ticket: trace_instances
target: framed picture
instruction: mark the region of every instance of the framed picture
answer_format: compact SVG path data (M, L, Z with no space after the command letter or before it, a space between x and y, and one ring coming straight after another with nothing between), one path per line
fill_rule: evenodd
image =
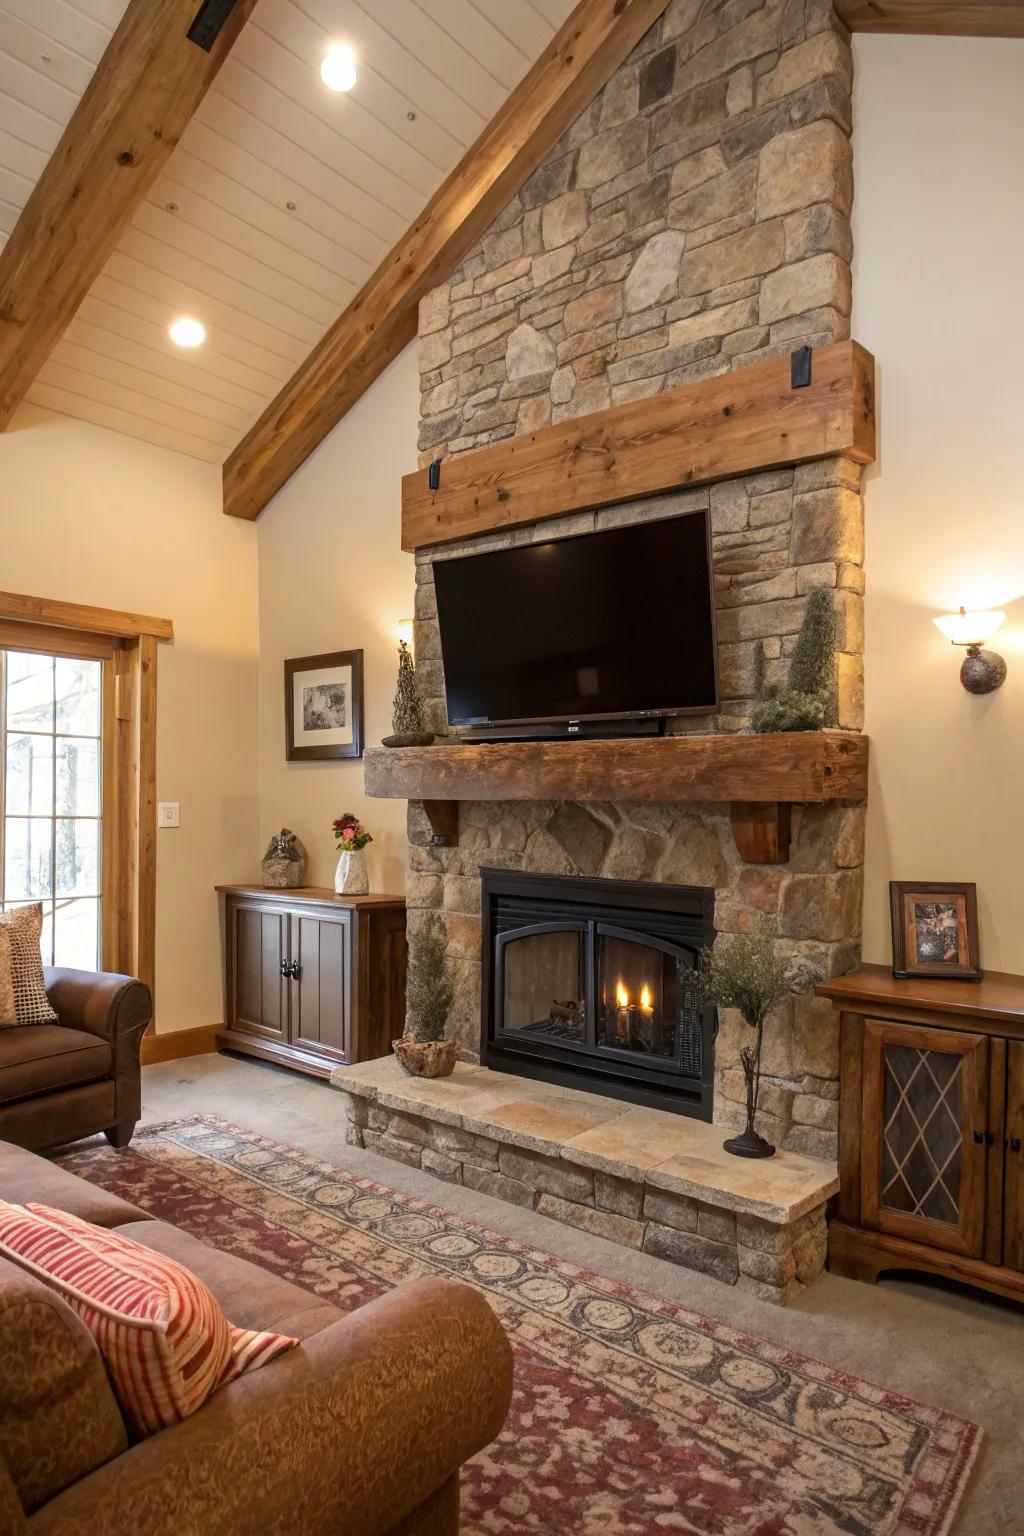
M972 883L908 882L890 881L894 978L927 977L973 980L981 978L978 931L976 886Z
M285 661L286 760L338 759L360 757L363 750L363 650L352 650Z

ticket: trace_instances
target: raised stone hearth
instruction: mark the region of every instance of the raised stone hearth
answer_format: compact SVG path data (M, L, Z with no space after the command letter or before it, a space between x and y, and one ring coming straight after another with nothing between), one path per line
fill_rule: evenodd
M748 1161L723 1152L721 1129L677 1115L458 1063L452 1077L432 1080L409 1077L392 1056L335 1071L330 1082L346 1096L347 1141L608 1239L701 1272L775 1302L788 1303L822 1272L826 1249L825 1204L838 1187L835 1163L782 1151L770 1160Z

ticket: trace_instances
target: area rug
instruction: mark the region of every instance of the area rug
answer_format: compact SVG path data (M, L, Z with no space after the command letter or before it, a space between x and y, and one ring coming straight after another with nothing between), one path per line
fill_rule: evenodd
M463 1500L463 1536L614 1536L938 1536L948 1531L978 1446L977 1426L523 1244L215 1117L199 1117L141 1131L129 1149L89 1148L64 1156L63 1165L218 1247L253 1261L350 1311L406 1279L440 1271L482 1290L506 1328L516 1354L516 1393L504 1432L465 1469Z

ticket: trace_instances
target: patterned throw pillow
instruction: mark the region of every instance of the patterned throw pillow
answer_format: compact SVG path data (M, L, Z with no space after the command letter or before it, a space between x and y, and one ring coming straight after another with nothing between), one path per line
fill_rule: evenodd
M297 1345L297 1338L236 1328L228 1322L210 1290L183 1265L113 1230L102 1229L69 1214L37 1204L13 1205L0 1200L0 1252L56 1289L82 1319L95 1338L126 1422L143 1437L193 1414L220 1387Z
M7 926L0 926L0 1029L17 1025L14 990L10 934Z
M9 940L14 993L15 1021L18 1025L57 1022L57 1016L50 1004L46 993L40 949L40 939L43 915L41 903L0 912L0 926L5 927Z

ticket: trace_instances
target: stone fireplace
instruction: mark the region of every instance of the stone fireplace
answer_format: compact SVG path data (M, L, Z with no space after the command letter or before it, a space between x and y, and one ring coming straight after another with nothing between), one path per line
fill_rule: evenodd
M452 276L421 303L421 462L442 459L768 358L849 336L852 173L849 141L852 67L848 36L825 0L676 0ZM462 799L458 847L438 847L422 805L410 803L409 929L433 911L442 917L457 994L452 1024L466 1060L478 1061L496 972L488 902L501 879L514 876L706 891L714 933L745 931L768 917L782 949L823 977L843 973L859 959L864 825L862 805L794 805L788 858L782 864L744 864L731 834L728 805ZM858 732L863 718L863 518L859 464L834 457L590 511L418 552L415 656L432 728L445 730L443 675L432 573L437 560L707 508L712 534L721 712L670 720L670 733L744 732L763 682L784 679L810 590L824 586L833 593L837 632L837 725ZM785 1150L834 1157L838 1114L838 1033L829 1003L801 994L784 999L765 1026L760 1127ZM741 1020L723 1010L713 1053L713 1118L728 1127L742 1123ZM589 987L559 986L596 1041L597 978ZM710 1111L711 1080L702 1086L699 1114Z

